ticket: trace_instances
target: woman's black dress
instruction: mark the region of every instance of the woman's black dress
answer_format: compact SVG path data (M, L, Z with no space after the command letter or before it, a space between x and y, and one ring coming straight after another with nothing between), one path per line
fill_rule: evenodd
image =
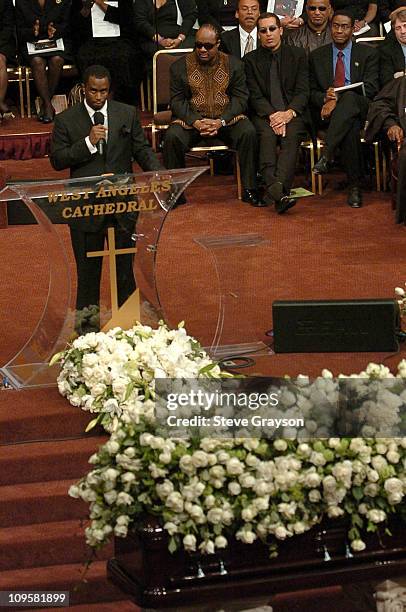
M88 66L96 64L103 65L110 71L112 78L112 85L115 90L115 97L124 101L131 101L126 99L132 90L132 102L137 94L139 85L143 72L141 54L134 41L135 37L134 17L132 0L118 0L118 6L108 6L104 19L120 26L120 37L93 37L91 13L86 18L80 12L83 6L82 0L73 0L72 23L72 31L74 35L74 44L77 64L81 74Z
M12 0L0 0L0 53L7 57L7 63L14 63L16 58L15 20L14 8L13 5Z
M157 50L157 46L153 39L157 31L161 37L175 39L181 34L185 35L185 40L181 43L180 48L187 48L193 46L194 42L194 34L193 27L197 18L197 8L194 0L178 0L178 4L183 20L182 25L177 25L177 10L175 0L169 0L156 11L156 26L155 23L155 12L153 0L135 0L135 14L136 28L137 32L140 37L140 45L143 52L148 58L152 57Z
M43 10L36 0L16 0L15 5L17 36L20 53L25 64L29 64L29 59L35 56L28 54L27 46L27 42L35 43L39 40L48 38L47 25L52 22L56 30L53 39L63 38L64 50L53 51L43 54L37 54L45 58L55 56L61 56L68 62L72 61L72 50L69 31L70 25L71 0L46 0ZM39 20L40 28L38 37L34 37L34 24L37 19Z

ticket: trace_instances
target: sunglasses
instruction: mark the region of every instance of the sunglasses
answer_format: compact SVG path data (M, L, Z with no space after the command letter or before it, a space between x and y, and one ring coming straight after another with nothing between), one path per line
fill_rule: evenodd
M279 29L280 28L276 25L274 25L267 27L262 27L258 29L259 33L264 34L268 32L273 32Z
M216 45L217 43L201 42L195 42L195 48L200 49L205 49L208 51L212 50Z
M309 6L309 5L305 8L308 8L306 9L313 12L317 11L324 12L327 10L327 7L323 6L317 7L319 6Z

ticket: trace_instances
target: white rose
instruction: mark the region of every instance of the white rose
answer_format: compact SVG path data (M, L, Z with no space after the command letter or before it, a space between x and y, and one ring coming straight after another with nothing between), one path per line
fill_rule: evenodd
M326 460L323 454L319 452L313 451L311 454L310 458L310 462L317 466L323 466L326 464Z
M183 539L183 545L186 551L195 551L196 549L196 537L191 534L187 534Z
M398 493L403 493L403 484L401 480L397 478L393 477L394 478L389 478L385 481L384 486L384 488L386 492L391 494Z
M379 488L377 484L373 483L368 483L364 488L364 494L370 497L374 497L378 494Z
M244 473L239 476L239 481L242 487L247 488L251 488L255 486L256 481L255 477L250 474Z
M366 548L366 544L361 540L360 539L356 539L351 542L351 547L355 552L359 552L364 550Z
M244 467L243 465L238 458L234 457L233 457L227 461L226 465L227 473L231 475L238 475L243 473L244 471Z
M219 508L212 508L207 512L207 517L208 521L214 524L218 524L222 522L223 509Z
M105 493L104 494L104 498L109 505L113 504L116 500L118 495L116 490L112 490Z
M205 498L204 503L204 504L207 508L211 508L215 505L216 501L215 497L213 495L209 495Z
M239 530L236 534L236 540L240 540L244 543L248 544L252 544L257 538L256 534L252 531L247 529Z
M305 523L302 521L298 521L293 524L293 529L296 534L300 534L304 533L307 529Z
M388 466L386 459L380 455L379 455L372 457L372 458L371 462L374 469L378 471L378 474Z
M108 468L103 472L102 476L105 481L109 481L114 482L117 478L119 475L119 471L113 468Z
M117 502L116 500L117 505L130 505L134 502L134 498L130 495L129 494L124 492L120 492L117 497Z
M226 548L228 544L227 540L224 536L220 535L216 537L214 543L215 543L215 547L220 549L222 548Z
M126 537L128 533L128 527L124 525L116 525L114 528L114 535L118 537Z
M207 540L203 542L199 545L199 547L200 551L204 554L214 554L215 550L215 545L213 541L211 540Z
M386 455L388 461L395 464L399 462L400 460L400 455L398 452L394 451L389 451Z
M318 473L316 472L311 472L306 474L305 479L305 485L310 488L314 488L319 486L321 481L321 479Z
M176 512L182 512L184 504L183 499L180 493L178 492L173 492L167 497L166 501L166 505L170 508Z
M367 517L371 522L375 523L378 523L383 522L386 518L386 514L383 510L376 509L372 509L367 512Z
M336 489L338 485L337 484L337 480L331 475L329 475L324 478L323 479L322 484L323 482L323 488L327 490L328 491L332 491Z
M287 443L285 440L281 439L278 439L274 441L273 445L276 450L281 451L285 451L288 447Z
M284 526L277 526L274 532L275 537L282 540L286 539L286 537L290 534Z
M202 450L198 450L193 453L192 458L192 463L195 467L199 468L206 467L208 464L208 454Z
M111 455L117 454L120 448L120 446L117 442L113 440L109 440L104 446L105 450Z
M235 481L228 483L228 490L230 494L235 496L240 494L241 492L241 487L239 483Z
M184 472L188 474L192 474L196 471L194 465L192 461L192 457L189 455L184 455L180 458L179 463L180 469Z
M170 521L164 524L164 529L166 529L171 536L178 532L178 526L174 523Z
M328 516L331 518L337 518L343 515L344 514L344 510L337 506L328 506L327 511Z
M312 489L314 490L310 490L308 495L309 499L312 503L316 503L321 500L321 495L319 491L316 489Z
M254 508L250 507L249 507L242 509L241 515L242 519L247 522L249 522L253 520L257 514L257 512Z
M166 480L162 483L156 485L156 489L157 493L160 498L164 498L168 496L174 491L174 487L172 483L168 480Z

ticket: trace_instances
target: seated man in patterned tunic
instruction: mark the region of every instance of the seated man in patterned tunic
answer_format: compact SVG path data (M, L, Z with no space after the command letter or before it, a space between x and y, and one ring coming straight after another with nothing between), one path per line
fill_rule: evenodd
M163 154L165 166L169 168L180 168L185 166L185 153L198 143L208 146L217 138L238 152L240 163L243 188L243 200L254 206L265 206L257 193L256 176L256 134L255 129L245 114L247 108L248 96L243 65L239 59L225 54L219 51L220 38L215 26L206 23L197 31L194 51L174 63L171 67L170 77L171 89L171 106L173 120L165 135Z

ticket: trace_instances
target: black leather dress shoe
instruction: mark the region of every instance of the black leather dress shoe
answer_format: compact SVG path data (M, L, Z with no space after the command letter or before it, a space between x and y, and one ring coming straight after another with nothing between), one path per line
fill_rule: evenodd
M320 175L328 173L330 169L330 164L326 156L321 156L321 157L318 161L313 167L312 172L317 175Z
M242 201L246 202L255 207L266 207L267 205L260 197L256 189L244 189L243 192L242 197Z
M282 199L284 195L284 191L283 184L279 181L275 181L274 183L269 186L268 187L266 191L267 191L267 195L276 203L277 203Z
M347 201L349 206L353 208L360 208L362 205L362 193L359 187L355 186L349 188Z
M288 198L290 197L286 196L280 199L280 201L275 203L275 209L278 214L282 214L284 213L291 208L297 203L297 200L293 198Z

